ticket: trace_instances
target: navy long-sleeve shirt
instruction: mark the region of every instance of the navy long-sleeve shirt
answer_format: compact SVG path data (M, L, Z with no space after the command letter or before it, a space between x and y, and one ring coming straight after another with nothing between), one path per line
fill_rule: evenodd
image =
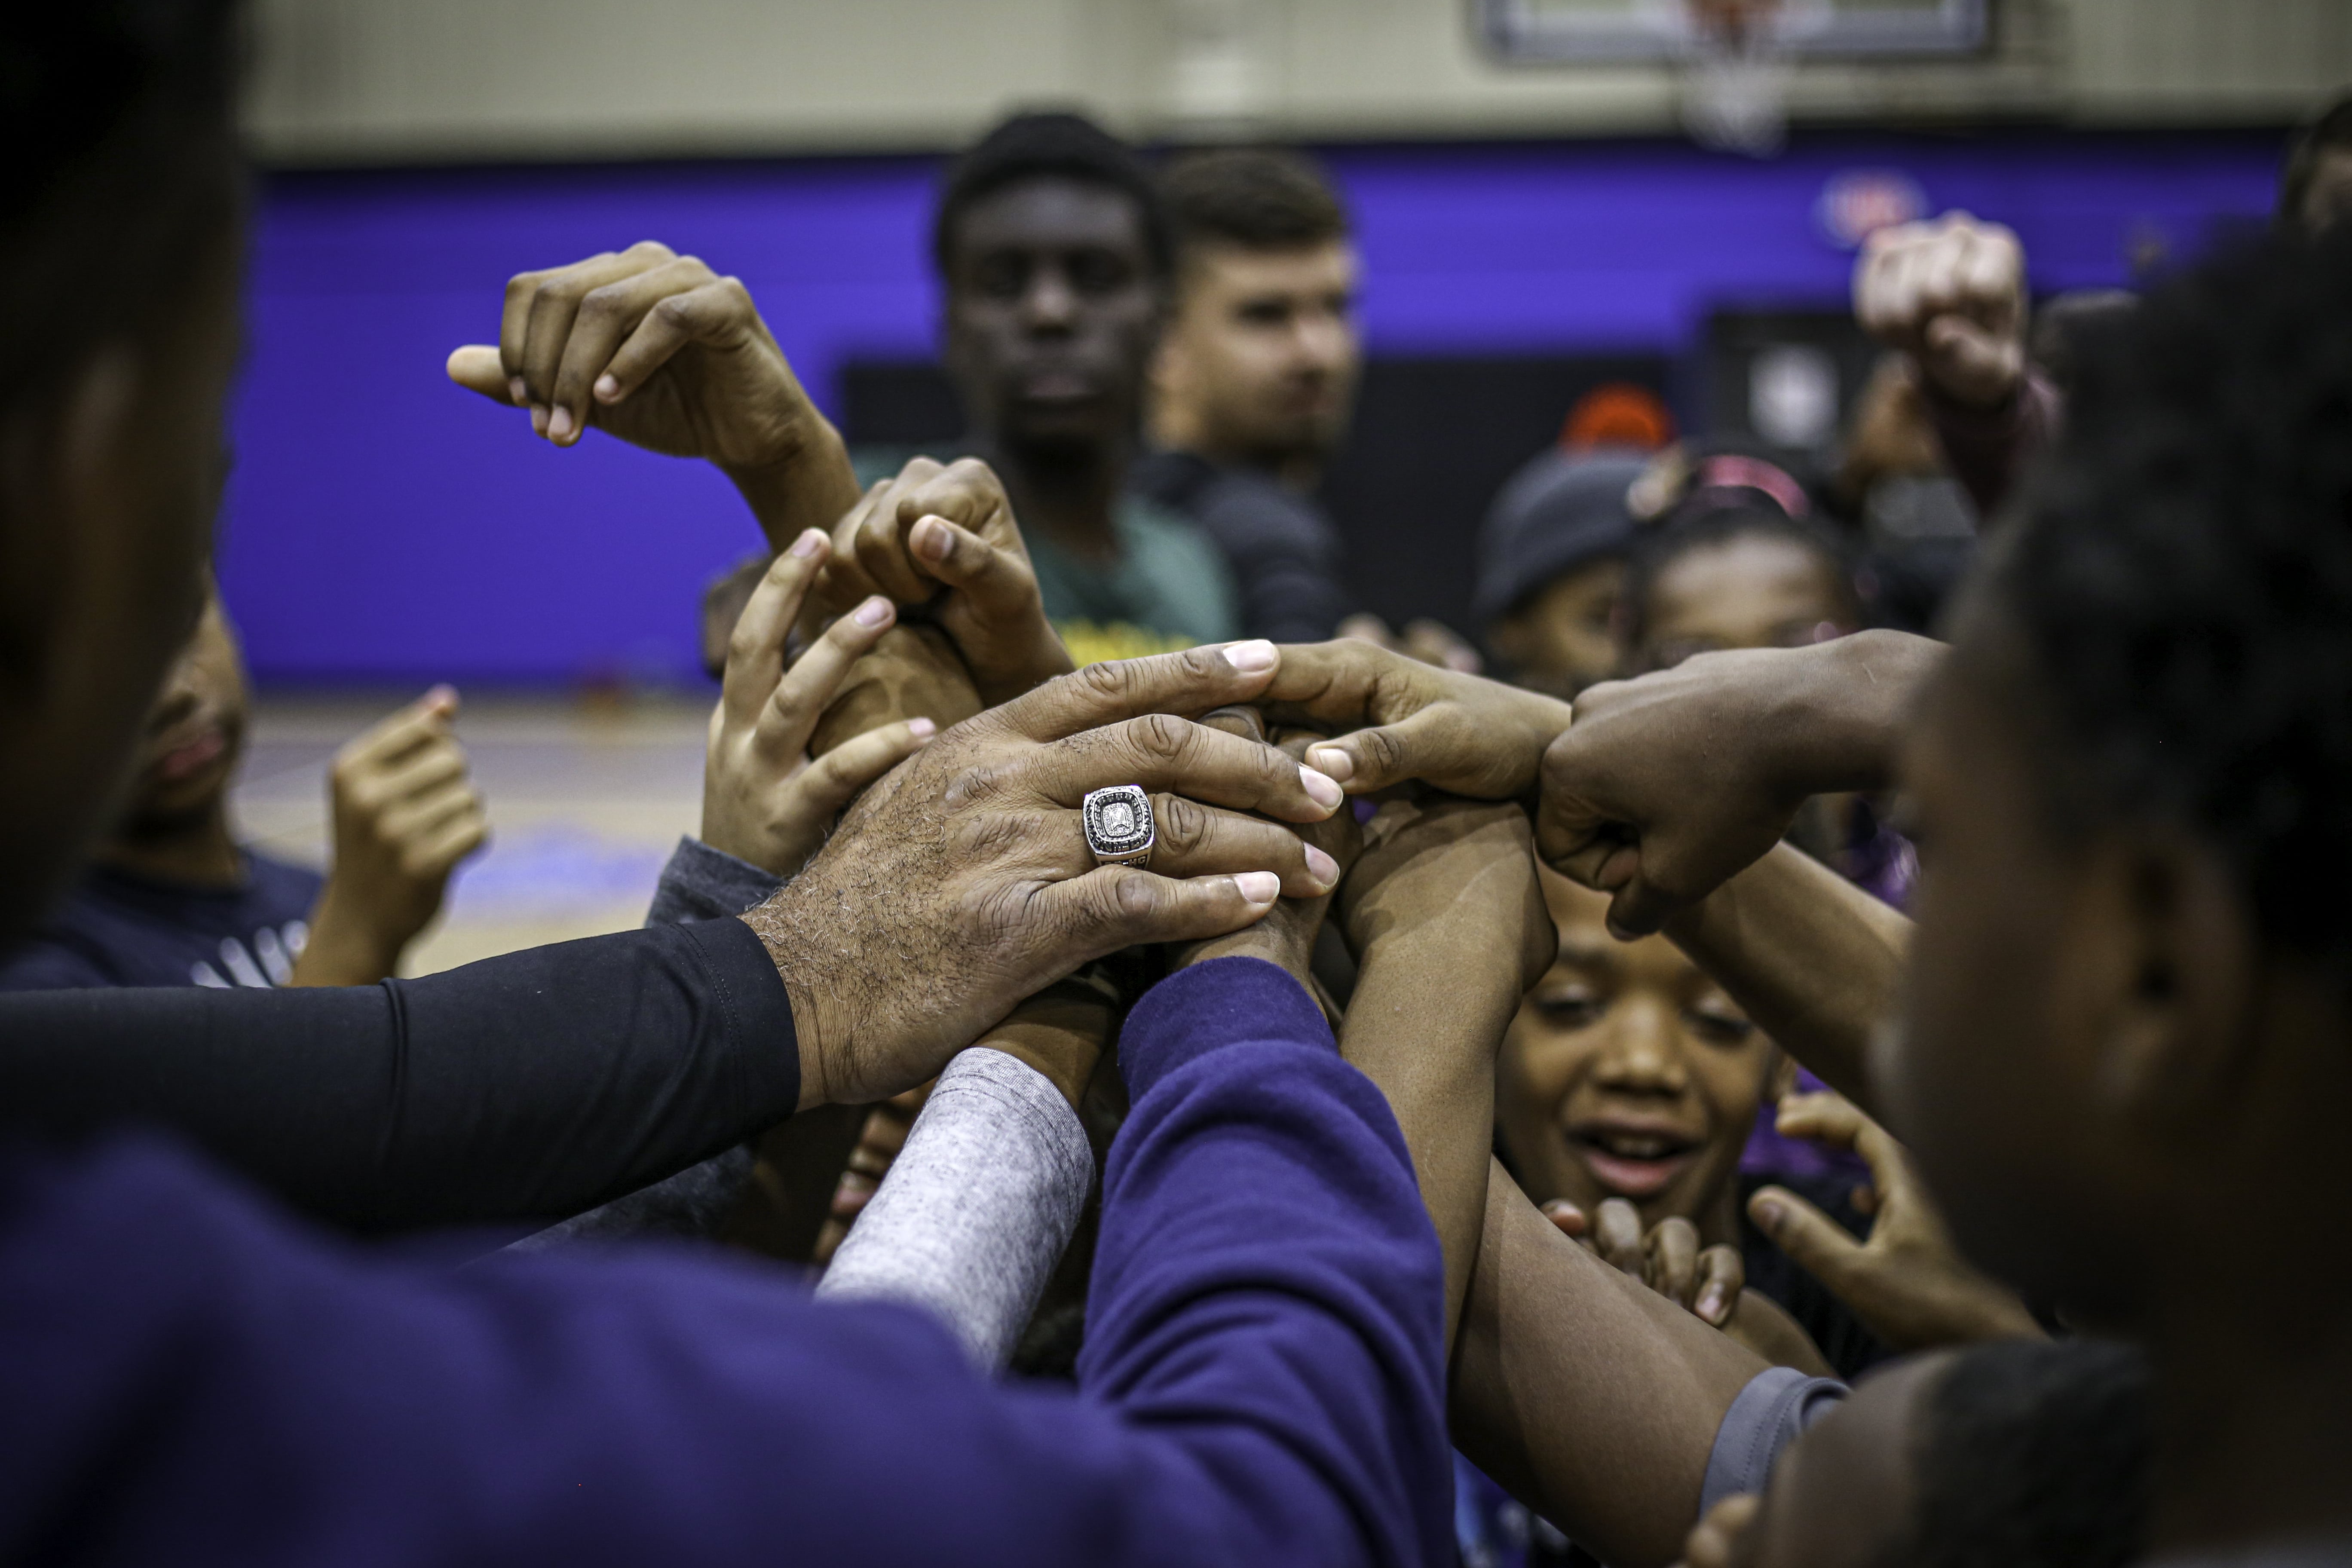
M1179 973L1133 1011L1120 1047L1135 1109L1109 1159L1080 1392L990 1383L970 1370L947 1330L914 1310L877 1303L820 1307L787 1279L750 1263L652 1249L503 1258L454 1273L404 1252L323 1237L176 1145L131 1134L61 1153L16 1136L0 1152L0 1561L323 1563L1438 1563L1451 1552L1442 1368L1443 1268L1401 1137L1378 1090L1339 1059L1318 1009L1287 975L1255 960L1226 959Z

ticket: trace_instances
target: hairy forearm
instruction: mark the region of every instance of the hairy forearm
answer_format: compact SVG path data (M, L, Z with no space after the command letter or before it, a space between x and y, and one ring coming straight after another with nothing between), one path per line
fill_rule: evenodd
M1417 1181L1445 1255L1449 1343L1459 1321L1485 1219L1492 1140L1495 1051L1520 1000L1517 950L1500 935L1489 945L1505 950L1491 956L1448 922L1434 921L1373 941L1363 951L1358 982L1339 1032L1341 1055L1379 1086L1398 1121L1411 1152Z
M1664 933L1729 994L1751 1020L1801 1063L1867 1111L1873 1107L1864 1063L1871 1035L1894 1014L1912 921L1784 842L1695 906L1668 921Z
M1624 1568L1673 1562L1696 1514L1708 1458L1725 1412L1765 1362L1654 1291L1584 1250L1538 1212L1498 1164L1487 1175L1483 1232L1454 1356L1450 1415L1456 1444L1476 1465L1602 1560Z
M749 506L772 551L782 552L810 527L828 533L862 494L840 434L811 405L801 422L804 431L789 454L757 467L719 465Z

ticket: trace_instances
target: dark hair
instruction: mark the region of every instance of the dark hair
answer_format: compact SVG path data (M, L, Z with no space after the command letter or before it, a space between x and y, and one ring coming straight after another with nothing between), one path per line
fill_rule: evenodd
M1647 635L1650 597L1658 579L1673 563L1691 552L1752 536L1784 539L1821 557L1858 615L1862 609L1854 584L1854 559L1845 539L1834 530L1808 517L1793 517L1759 495L1753 500L1721 500L1703 491L1634 536L1619 599L1619 629L1621 648L1636 648Z
M10 369L0 404L13 410L47 402L97 346L115 337L146 331L183 297L184 283L238 217L242 184L232 117L238 40L232 0L76 0L73 4L12 6L0 21L0 131L10 152L0 163L0 356Z
M2133 816L2172 822L2225 854L2270 943L2306 954L2340 954L2352 938L2352 916L2338 896L2352 868L2352 227L2313 237L2285 229L2211 259L2147 296L2135 311L2082 333L2066 426L2042 473L2028 484L2016 535L1994 556L1990 608L2021 637L2023 679L2044 722L2037 748L2055 822L2064 832Z
M2140 1558L2148 1506L2149 1374L2144 1356L2136 1349L2105 1342L2010 1342L1979 1344L1959 1354L1922 1401L1913 1426L1915 1500L1906 1537L1887 1560L1908 1568L2117 1568Z
M1132 148L1087 118L1066 111L1019 114L1000 123L954 162L948 173L934 219L932 257L943 278L950 272L957 226L965 210L978 200L1013 184L1037 179L1058 178L1108 188L1129 198L1136 207L1150 263L1155 273L1164 278L1171 270L1173 248L1171 224L1157 183L1149 168Z
M1297 249L1342 238L1349 233L1349 217L1339 196L1319 167L1302 154L1280 149L1231 148L1180 154L1165 166L1160 181L1181 245L1222 244L1256 250Z
M2291 141L2282 171L2276 216L2282 223L2292 225L2301 222L2301 210L2321 161L2331 153L2352 152L2352 95L2338 99L2296 132Z

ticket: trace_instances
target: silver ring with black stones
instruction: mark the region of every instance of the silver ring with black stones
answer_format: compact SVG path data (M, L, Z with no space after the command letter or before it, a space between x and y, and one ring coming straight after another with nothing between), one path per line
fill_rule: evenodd
M1148 867L1156 843L1156 830L1149 794L1139 785L1128 784L1095 790L1084 796L1081 810L1087 847L1098 863Z

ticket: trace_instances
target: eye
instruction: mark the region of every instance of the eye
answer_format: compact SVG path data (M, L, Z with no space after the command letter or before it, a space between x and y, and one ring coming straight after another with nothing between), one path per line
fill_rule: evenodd
M1685 1018L1694 1034L1707 1043L1726 1047L1734 1047L1744 1043L1755 1033L1755 1026L1749 1020L1719 1006L1702 1004L1686 1010Z
M1538 993L1532 1000L1540 1016L1553 1027L1570 1030L1584 1028L1598 1021L1606 1011L1606 1003L1601 996L1582 985L1554 988Z
M995 253L980 258L974 266L972 279L977 290L984 297L1003 300L1017 300L1026 289L1029 268L1024 258L1015 254Z
M1072 286L1081 293L1098 296L1113 292L1127 286L1133 277L1133 270L1123 258L1108 250L1095 249L1076 252L1069 260L1069 275Z
M1257 300L1244 302L1236 311L1237 318L1245 324L1262 328L1279 328L1286 324L1290 312L1286 303L1281 300Z

